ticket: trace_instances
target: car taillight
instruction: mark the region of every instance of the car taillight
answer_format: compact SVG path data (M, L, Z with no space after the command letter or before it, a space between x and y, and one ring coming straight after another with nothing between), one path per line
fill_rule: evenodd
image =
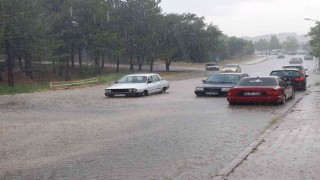
M302 77L298 77L293 79L295 80L293 81L304 81L306 79Z
M238 90L236 89L230 89L228 92L227 96L229 97L236 96L238 92Z
M275 90L268 90L266 93L267 96L279 96L279 91Z

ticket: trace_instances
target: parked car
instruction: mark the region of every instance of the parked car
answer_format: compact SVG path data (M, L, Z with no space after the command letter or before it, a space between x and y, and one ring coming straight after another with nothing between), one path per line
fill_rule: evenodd
M284 80L288 83L292 85L295 90L306 90L307 84L307 79L305 79L309 76L304 74L299 70L294 68L290 69L286 69L274 70L270 73L270 76L276 76Z
M242 78L244 77L248 77L248 74L244 73L218 73L210 76L205 80L203 80L203 84L196 86L194 93L198 96L216 96L227 95L228 91Z
M290 59L289 64L302 64L303 63L301 58L291 58L291 61Z
M220 66L216 63L210 63L205 65L205 70L208 71L219 71L220 70Z
M277 54L277 59L281 59L285 58L285 55L281 54L279 54L278 56Z
M313 56L311 55L305 55L304 58L304 60L313 60Z
M118 80L115 84L105 89L105 95L111 97L117 97L138 96L146 96L150 94L159 93L163 93L167 90L169 89L170 85L168 81L162 79L159 74L130 74L132 75L127 75Z
M290 65L286 65L281 68L285 69L289 69L294 68L300 70L301 73L305 75L307 70L308 69L303 69L305 68L301 65L297 64L292 64Z
M239 103L277 103L284 104L287 100L291 98L295 98L295 92L292 86L283 80L277 77L273 76L269 76L265 77L247 77L243 78L238 82L236 86L230 89L227 95L227 99L229 103L229 105L233 105Z
M222 72L226 72L239 73L241 72L241 68L240 65L236 64L227 64L227 66L226 64L222 70Z

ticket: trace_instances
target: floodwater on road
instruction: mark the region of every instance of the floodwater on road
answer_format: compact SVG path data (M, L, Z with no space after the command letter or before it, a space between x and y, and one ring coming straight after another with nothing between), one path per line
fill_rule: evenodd
M213 176L226 165L259 136L269 125L272 120L278 118L290 109L297 99L305 93L299 91L295 100L289 101L284 105L269 105L255 106L251 105L239 106L229 106L225 97L203 97L197 98L193 92L196 85L200 83L203 78L184 80L171 82L171 86L167 93L138 98L104 98L104 86L93 87L70 90L65 90L8 96L0 96L0 179L144 179L207 179ZM264 66L262 64L248 65L242 68L249 73L256 74L257 66ZM272 71L263 67L260 73L266 73ZM271 60L263 63L270 63L269 67L273 69Z

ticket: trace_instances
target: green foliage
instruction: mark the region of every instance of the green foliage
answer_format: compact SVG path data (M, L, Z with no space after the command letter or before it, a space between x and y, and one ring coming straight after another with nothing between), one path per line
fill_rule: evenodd
M254 47L252 41L248 41L241 38L238 38L233 36L228 39L227 43L230 57L240 56L241 57L246 55L250 55L254 53Z
M101 84L108 83L112 83L116 81L121 78L121 77L125 75L124 73L111 73L107 74L98 76L99 82Z
M11 87L7 85L0 86L0 95L11 94L31 93L33 92L47 90L50 88L49 85L50 84L39 84L33 83L35 84L16 85L13 87Z
M269 46L268 44L269 49L268 50L270 51L276 49L282 49L282 47L281 43L280 43L278 38L276 37L278 36L272 36L269 42Z
M287 37L286 41L283 42L283 46L285 51L288 52L293 52L297 50L299 46L298 41L296 38L292 37Z
M234 37L229 38L221 33L218 27L212 24L207 25L204 18L191 13L179 14L163 14L159 5L161 1L155 0L51 0L0 0L0 43L4 45L4 40L9 40L13 47L12 53L14 57L22 56L23 59L30 59L30 65L42 62L50 62L58 64L59 74L68 76L69 67L73 68L76 53L84 50L89 56L90 63L96 66L88 66L80 67L79 75L84 78L98 75L100 71L98 65L102 59L109 59L113 63L119 56L122 64L131 63L132 67L134 59L138 59L141 66L145 59L161 59L166 61L167 71L172 61L183 61L197 63L207 62L218 57L222 59L232 56L241 56L253 53L250 42ZM0 48L0 53L5 55L4 48ZM43 75L47 69L39 70Z
M310 42L311 50L311 54L317 57L320 57L320 21L319 23L318 21L316 26L311 28L309 33L308 34L311 38Z
M10 87L6 85L0 86L0 95L11 94L31 93L33 92L50 90L50 87L48 83L38 84L36 83L31 84L17 85L13 87ZM98 76L94 76L98 78L100 84L109 83L115 82L115 81L119 79L126 74L123 73L111 73L107 74Z
M261 51L266 51L270 48L268 48L269 44L267 40L263 39L259 39L259 41L254 43L254 46L256 50Z
M79 77L84 79L94 77L100 74L101 74L101 68L99 66L95 65L84 65L80 67L79 68L78 73Z

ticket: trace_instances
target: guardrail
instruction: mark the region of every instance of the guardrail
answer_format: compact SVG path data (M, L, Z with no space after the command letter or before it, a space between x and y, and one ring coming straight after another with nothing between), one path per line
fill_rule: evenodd
M73 81L68 81L54 82L50 82L50 88L62 88L74 86L88 84L94 84L98 85L99 83L98 79L96 78L90 78L92 79L88 79Z

